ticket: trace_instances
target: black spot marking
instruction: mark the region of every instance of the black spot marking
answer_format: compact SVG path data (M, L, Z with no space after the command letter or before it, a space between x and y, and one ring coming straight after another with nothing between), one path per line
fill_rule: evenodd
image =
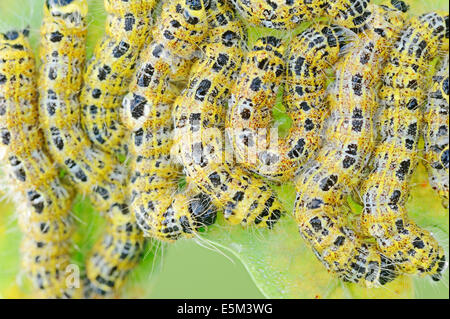
M329 191L336 183L338 179L339 178L335 175L329 175L331 176L322 179L320 183L320 188L324 191Z
M203 79L198 86L198 87L195 94L195 99L198 100L203 101L207 93L211 86L211 82L209 80L205 79Z
M396 176L401 180L405 180L404 179L409 170L410 166L410 160L408 159L403 161L402 161L399 168L396 172Z
M114 58L119 58L123 56L128 50L130 47L130 45L124 41L120 41L120 42L113 50L113 54Z
M50 38L49 38L51 42L56 43L56 42L60 42L64 36L63 34L58 31L55 31L50 34Z
M221 183L219 174L217 172L213 172L215 173L212 173L208 176L210 180L214 186L215 187L221 186L220 185Z
M261 79L258 77L257 77L253 79L250 85L250 89L251 89L256 92L260 90L261 84Z
M315 232L320 232L318 231L322 230L322 225L321 220L317 217L312 218L310 221L309 220L311 226L312 226Z
M103 81L105 80L107 75L111 72L111 68L109 66L105 65L99 69L97 77L98 77L98 80Z
M154 73L154 68L152 65L148 64L147 64L143 70L139 73L137 81L137 85L140 87L148 87L150 84L152 77ZM154 52L156 50L155 48Z
M362 81L363 77L359 74L357 74L352 77L352 87L354 92L357 96L361 96L362 94Z
M125 31L132 31L135 23L135 17L130 13L129 13L125 15Z
M131 114L134 119L138 119L143 116L144 116L144 111L147 100L142 96L133 93L133 97L130 103L130 108Z
M102 93L100 89L95 89L93 90L92 91L92 97L96 99L97 99L101 96L101 92Z

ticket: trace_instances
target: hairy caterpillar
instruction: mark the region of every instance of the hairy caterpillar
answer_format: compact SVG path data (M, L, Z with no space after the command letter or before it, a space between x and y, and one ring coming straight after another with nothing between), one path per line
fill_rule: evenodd
M329 26L319 24L303 32L291 41L286 73L284 69L283 53L280 49L280 42L272 37L259 40L249 54L242 67L240 75L233 90L227 127L235 129L232 136L234 149L241 163L250 169L264 176L286 181L292 178L299 165L303 164L317 149L320 143L320 133L325 110L326 68L336 62L339 53L345 41L345 37L341 28L333 25ZM270 126L272 108L275 104L278 88L284 74L286 78L284 98L287 113L294 121L286 138L279 139L276 143L267 142L266 130L258 131ZM248 158L254 154L256 158Z
M92 142L103 151L118 154L128 154L127 144L122 142L126 139L126 130L120 122L120 110L122 99L125 94L141 49L149 34L152 20L151 16L156 4L156 0L132 0L128 1L118 0L104 0L105 9L108 13L104 37L96 46L93 56L89 62L84 77L84 83L81 94L80 100L82 104L82 125Z
M223 129L225 117L225 105L243 59L242 47L244 38L242 27L239 22L235 20L234 13L223 5L225 14L211 22L210 33L207 43L204 47L204 56L195 63L191 70L189 82L182 95L176 99L174 109L175 118L174 145L172 149L176 159L182 163L189 182L191 181L212 198L214 204L224 208L225 219L231 224L254 225L271 227L280 217L283 211L281 204L274 193L266 183L254 176L248 174L240 167L231 162L224 150L224 142Z
M294 213L301 235L312 248L319 260L331 271L346 281L358 283L368 287L379 286L393 280L397 275L394 265L377 250L375 245L364 241L360 235L348 227L346 217L351 210L346 202L346 195L352 187L356 185L375 145L373 116L377 107L376 93L374 89L380 79L381 73L380 63L387 58L392 41L400 30L404 20L403 13L384 6L370 5L372 14L367 29L353 45L352 50L335 64L336 79L329 89L328 99L332 115L327 119L326 144L319 152L316 159L310 160L295 180L297 191Z
M424 77L432 59L438 52L443 41L448 41L448 13L434 12L412 18L399 37L390 54L390 60L383 72L382 86L379 93L382 108L378 120L381 129L380 134L381 141L374 152L373 170L361 187L364 208L361 218L362 230L376 238L378 246L382 253L393 260L399 270L408 273L430 274L434 280L439 280L446 265L444 251L430 233L422 229L409 219L404 205L408 195L408 184L412 173L418 162L418 142L420 131L421 106L426 100Z
M207 35L208 28L207 17L209 6L209 1L198 2L181 0L166 2L162 8L162 14L153 31L153 42L147 46L141 54L139 64L131 82L128 95L124 98L122 120L132 132L130 152L132 156L131 169L132 173L129 187L130 207L144 235L167 241L175 240L181 236L192 236L193 231L200 226L211 224L215 221L215 209L208 209L210 200L206 196L193 189L177 194L178 184L178 177L182 169L171 160L170 153L173 142L171 134L173 129L172 114L172 104L182 89L176 83L187 77L192 63L191 59L199 49L198 45ZM172 205L174 194L176 199Z
M38 123L37 84L35 77L36 71L34 57L27 38L28 30L22 32L12 31L0 35L0 132L1 136L0 155L16 201L19 214L19 224L25 236L22 245L22 264L40 297L47 298L67 298L80 296L80 291L66 280L66 269L70 263L70 237L74 228L71 212L73 193L62 184L53 162L45 151L44 137Z
M428 95L428 101L424 116L424 126L423 133L425 141L425 145L424 154L425 160L424 162L428 169L429 175L429 180L431 185L443 200L443 205L448 207L449 193L449 64L448 54L443 61L439 70L432 79L433 83Z
M249 23L275 29L290 29L294 28L303 22L312 20L318 17L326 16L331 18L338 24L342 25L349 28L363 28L365 23L369 19L370 13L367 7L371 0L316 0L312 1L304 0L232 0L240 13ZM395 4L402 1L392 0Z
M44 17L41 29L41 48L40 52L41 64L39 83L40 101L40 118L50 152L59 164L65 168L78 191L89 196L92 200L95 208L101 212L106 212L108 223L107 229L93 249L87 261L87 283L85 289L85 296L108 296L120 287L129 270L135 266L139 259L144 240L128 208L125 190L127 179L127 170L110 154L99 150L94 146L80 126L80 112L79 93L82 82L82 71L85 60L85 53L87 4L86 0L57 1L53 0L44 4Z

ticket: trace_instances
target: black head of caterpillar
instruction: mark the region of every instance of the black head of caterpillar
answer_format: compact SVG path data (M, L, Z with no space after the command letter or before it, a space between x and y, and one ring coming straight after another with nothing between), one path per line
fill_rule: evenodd
M189 238L195 235L198 230L211 225L215 223L217 215L217 209L212 203L211 198L207 195L190 186L187 189L174 195L167 193L164 195L170 196L169 205L161 205L165 210L155 211L160 208L156 205L157 200L149 200L148 203L155 203L155 210L152 211L150 206L145 212L136 209L135 214L138 225L143 231L145 235L159 240L172 242L181 238ZM146 196L140 195L144 200Z

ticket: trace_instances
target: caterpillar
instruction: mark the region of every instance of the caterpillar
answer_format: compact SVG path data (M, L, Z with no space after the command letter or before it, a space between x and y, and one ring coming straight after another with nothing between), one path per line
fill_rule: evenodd
M389 49L404 21L404 13L385 6L370 5L371 15L367 30L356 39L350 51L335 64L336 81L329 87L328 101L331 112L326 124L326 142L315 159L308 161L295 180L297 192L294 210L294 216L299 226L300 234L311 247L318 258L328 270L345 281L357 283L367 287L375 287L383 285L395 279L398 275L392 261L379 252L374 244L365 241L362 235L350 228L346 216L351 212L345 198L352 187L357 185L367 162L375 145L374 126L373 119L377 104L375 88L381 77L380 66L389 54Z
M329 26L320 24L297 35L290 43L290 51L287 61L287 67L284 67L283 53L280 40L270 37L257 41L253 49L247 57L234 87L231 99L227 127L233 129L233 146L239 160L242 165L263 176L283 181L291 180L299 166L304 163L318 148L320 144L320 133L325 111L325 92L327 79L324 70L330 65L335 63L345 41L344 30L334 25ZM291 117L293 123L286 137L273 142L267 139L265 128L270 126L272 108L275 104L278 88L284 76L286 81L284 99L287 114Z
M425 143L424 156L425 160L424 162L427 167L429 174L429 180L431 185L443 200L443 205L448 207L449 193L449 85L448 54L443 61L441 67L432 79L433 83L428 94L428 101L424 116L424 127L423 132Z
M139 53L150 32L152 20L151 16L156 4L156 0L132 0L128 1L116 0L104 0L105 9L108 14L105 29L105 34L102 40L96 45L93 56L88 63L84 77L84 83L81 93L80 100L82 104L82 126L92 142L103 151L125 156L128 152L127 144L122 142L127 140L125 127L120 123L120 110L123 96L127 93L127 88L133 74Z
M181 173L181 168L170 158L170 152L173 142L171 134L173 129L172 114L172 104L181 91L179 82L188 76L192 60L199 50L198 44L207 36L208 27L207 18L210 2L206 1L197 2L181 0L163 3L161 16L158 20L153 31L153 42L146 47L141 54L137 70L131 82L128 93L123 100L122 121L132 133L130 152L132 156L131 167L132 172L129 187L130 207L144 235L166 241L173 241L182 236L189 237L193 235L194 230L202 226L212 224L215 220L216 213L214 208L208 208L210 201L206 195L191 188L186 191L177 194L178 184L178 177ZM174 193L175 199L172 204Z
M248 23L276 29L292 29L299 25L303 22L312 20L316 18L324 16L329 17L337 23L348 28L354 28L356 29L363 28L365 23L369 19L370 13L367 7L371 0L314 0L316 1L301 0L297 1L293 0L232 0L239 12ZM395 5L401 1L392 0Z
M0 157L13 192L19 216L19 225L24 235L21 249L22 253L22 265L32 282L38 296L44 298L68 298L80 296L80 288L71 284L66 271L70 263L71 244L70 239L74 229L74 222L71 215L71 210L74 193L62 183L52 160L45 150L44 137L38 123L37 83L35 78L36 70L34 56L28 41L28 30L21 31L11 31L0 34L0 132L1 136Z
M283 212L282 206L269 186L260 179L247 173L240 167L235 165L224 150L224 142L223 129L225 117L225 107L233 84L239 71L243 58L242 48L245 40L244 32L241 25L234 17L234 12L228 9L224 3L224 14L218 15L218 19L211 21L209 38L203 49L204 53L203 57L195 62L191 69L188 85L181 95L175 100L174 107L175 128L174 133L174 144L172 151L174 159L182 163L187 179L212 198L213 204L219 208L223 208L224 217L231 224L266 226L270 228L281 216Z
M210 0L193 0L177 1L172 3L164 4L159 21L155 26L155 30L153 30L153 34L155 41L164 44L167 49L175 56L184 57L188 60L200 55L198 46L206 36L208 27L206 13L210 8ZM168 10L164 9L168 6Z
M429 67L431 60L438 53L443 41L448 41L448 13L440 12L432 12L411 19L400 35L390 54L389 62L383 72L382 85L380 89L381 111L378 118L378 125L381 129L379 134L381 140L374 153L372 172L361 186L361 190L364 207L361 217L362 230L376 239L380 251L395 262L399 270L405 273L431 275L433 280L439 280L446 265L444 252L430 232L422 229L409 219L404 205L408 195L408 184L412 173L418 162L418 143L420 131L421 107L426 100L425 82L423 75Z
M60 1L50 0L44 6L44 16L41 28L41 46L40 50L41 66L39 74L39 111L41 124L45 134L49 151L58 164L66 170L73 184L80 193L88 195L97 211L105 213L108 221L107 229L96 244L87 259L85 297L100 297L112 295L121 285L130 269L137 264L144 244L144 240L128 208L125 190L127 179L127 171L111 154L96 148L82 129L80 123L80 110L79 93L81 88L85 55L87 0Z

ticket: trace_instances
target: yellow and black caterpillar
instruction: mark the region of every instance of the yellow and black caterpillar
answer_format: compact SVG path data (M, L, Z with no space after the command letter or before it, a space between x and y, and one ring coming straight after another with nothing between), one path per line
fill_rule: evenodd
M44 7L44 17L41 29L41 45L40 52L41 62L39 84L40 120L46 137L49 150L56 162L67 171L69 177L78 191L90 197L96 210L105 214L108 221L107 228L87 259L86 273L88 282L85 286L85 296L107 296L112 294L120 287L128 272L137 264L144 245L144 239L128 207L126 194L127 170L117 161L113 155L96 148L80 126L80 110L79 93L81 88L85 55L87 0L73 0L71 1L47 1Z
M346 281L357 283L370 287L383 285L392 280L398 275L392 262L376 249L375 245L365 241L362 236L350 228L346 216L351 212L346 199L352 187L358 184L375 144L373 117L377 108L377 98L375 87L380 80L381 63L387 58L391 44L400 30L404 20L403 13L384 6L370 5L371 15L367 30L356 39L350 51L335 64L336 79L329 89L328 101L331 113L327 120L324 145L315 159L310 160L300 172L295 181L297 192L294 213L301 235L312 248L319 260L331 271Z
M362 196L364 207L361 219L362 230L367 234L376 238L378 248L388 258L392 259L400 271L411 274L427 274L432 276L433 280L439 280L446 265L445 257L443 249L428 231L422 229L408 218L405 203L409 193L408 186L411 175L418 162L418 142L421 129L421 108L426 99L426 79L423 75L430 66L431 60L438 54L443 42L448 42L448 33L449 17L447 12L433 12L417 17L413 17L402 31L391 51L389 62L383 71L382 84L379 93L381 108L377 126L381 127L380 134L380 142L373 155L373 170L361 186Z
M126 141L126 130L120 122L120 109L123 97L127 93L127 89L135 68L140 51L148 37L151 27L152 20L151 16L156 4L156 0L104 0L105 9L108 14L105 29L105 35L97 44L92 58L89 62L84 77L84 81L80 99L82 106L82 125L92 142L103 151L122 155L128 153Z
M22 246L22 264L40 298L69 298L81 296L79 287L73 286L67 272L67 268L70 264L70 254L71 250L70 239L74 229L74 224L71 214L72 203L74 193L61 183L57 170L52 160L45 150L45 140L38 121L38 101L35 59L27 38L28 30L22 32L12 31L0 35L0 158L4 164L3 168L13 191L19 217L19 225L24 234Z
M443 205L448 208L449 192L449 59L447 55L441 63L441 67L432 79L433 83L428 94L428 102L425 110L424 119L424 126L423 133L425 141L424 158L424 162L428 170L430 184L443 200Z
M334 20L338 24L342 25L348 28L354 28L356 29L363 28L370 16L370 12L367 7L371 0L316 0L312 1L308 0L232 0L240 13L249 23L275 29L291 29L306 21L310 21L319 17L327 16ZM396 3L401 1L392 0Z
M161 16L158 20L153 31L153 41L141 53L139 65L130 85L128 95L124 98L122 119L124 123L132 132L130 151L132 156L130 186L129 184L130 207L144 235L167 241L175 240L182 236L190 237L198 227L212 224L215 220L216 213L214 208L210 207L210 201L207 196L191 188L178 194L178 179L182 168L171 159L170 152L173 143L172 136L173 127L172 114L172 105L181 90L181 81L188 77L193 58L200 49L198 45L208 34L208 18L209 2L177 0L163 4Z
M286 69L281 41L272 37L260 39L248 55L233 89L227 126L232 131L233 147L239 161L242 165L257 173L270 178L285 181L292 179L299 166L306 162L320 146L320 134L326 107L325 96L327 77L325 70L335 63L346 39L343 29L337 26L320 24L304 31L291 40ZM293 122L287 136L273 141L272 134L268 135L268 129L272 120L272 110L276 102L278 88L283 79L285 79L284 101L286 106L286 112L291 118Z
M223 131L225 116L225 108L233 83L236 78L243 59L242 47L244 46L245 36L241 25L234 17L234 13L224 4L222 10L227 13L210 22L210 33L207 43L204 47L204 55L191 68L189 83L181 96L176 99L174 108L175 120L174 145L173 150L174 155L183 165L188 181L196 184L202 191L211 196L213 204L224 209L224 217L230 224L253 225L271 227L282 215L283 209L275 194L266 183L254 176L250 175L237 165L227 156Z

